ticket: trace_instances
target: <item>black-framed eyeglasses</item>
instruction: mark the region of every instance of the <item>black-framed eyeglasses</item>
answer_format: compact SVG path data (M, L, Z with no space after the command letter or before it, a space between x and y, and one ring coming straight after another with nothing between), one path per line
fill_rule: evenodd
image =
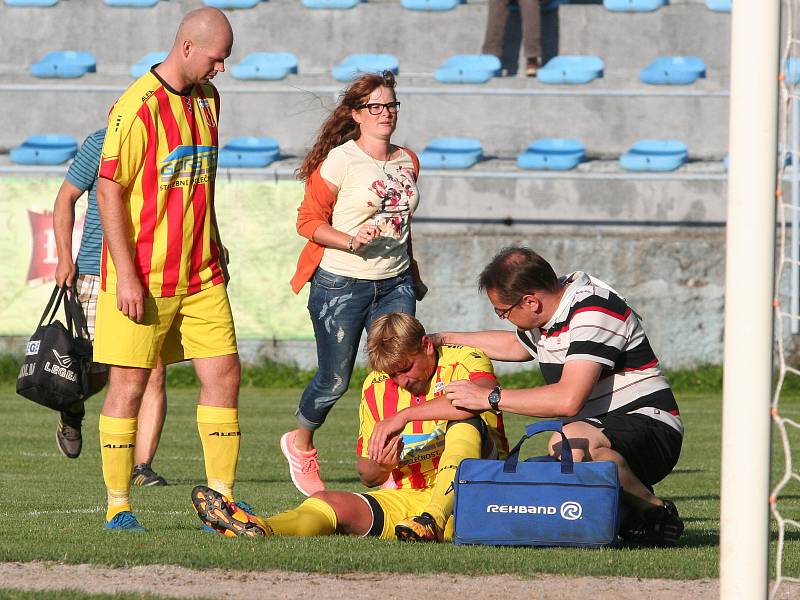
M380 115L383 111L385 109L394 114L398 112L400 105L400 101L395 101L388 103L369 103L358 105L356 109L362 109L366 108L371 115L375 116Z
M503 320L507 319L510 312L520 304L523 300L527 294L523 294L515 303L508 307L504 309L500 309L496 307L493 309L498 317Z

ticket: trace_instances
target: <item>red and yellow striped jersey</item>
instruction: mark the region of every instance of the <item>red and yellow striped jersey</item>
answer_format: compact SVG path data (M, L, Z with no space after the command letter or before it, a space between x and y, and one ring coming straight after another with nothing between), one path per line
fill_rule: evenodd
M357 443L357 454L363 458L368 458L368 442L376 423L405 408L442 396L446 385L453 381L489 378L496 383L491 362L483 352L468 346L441 346L438 350L438 360L435 374L431 379L427 392L423 395L414 396L408 391L397 386L386 373L373 372L368 376L362 389L362 397L359 409L360 431ZM432 486L435 480L439 461L444 448L447 420L434 421L413 421L407 424L402 433L404 447L400 464L392 473L393 487L402 488L422 489ZM488 410L480 415L487 424L496 447L501 456L506 456L508 448L501 415Z
M117 182L124 188L123 198L133 226L130 241L137 274L152 296L163 297L195 293L224 281L214 209L214 192L218 147L219 94L211 83L193 86L190 93L181 94L172 89L151 71L134 82L117 101L110 111L98 176ZM114 293L116 289L116 275L113 261L104 241L101 262L102 289Z

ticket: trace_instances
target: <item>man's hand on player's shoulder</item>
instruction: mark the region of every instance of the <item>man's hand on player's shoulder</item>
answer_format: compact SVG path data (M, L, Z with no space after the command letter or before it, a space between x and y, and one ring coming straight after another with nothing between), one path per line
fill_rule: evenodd
M440 333L428 333L427 336L430 340L434 347L440 347L445 345L444 335Z

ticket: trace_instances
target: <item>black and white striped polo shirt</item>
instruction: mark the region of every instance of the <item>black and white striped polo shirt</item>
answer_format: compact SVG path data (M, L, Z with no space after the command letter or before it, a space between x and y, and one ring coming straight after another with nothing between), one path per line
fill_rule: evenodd
M564 419L565 423L611 414L638 413L657 419L671 426L682 434L683 426L677 405L668 382L661 372L658 362L638 317L622 297L606 284L579 271L562 278L567 287L553 316L543 327L529 331L517 330L517 337L532 356L538 360L545 381L550 384L560 381L564 364L571 360L586 360L603 364L603 370L583 409L574 417Z

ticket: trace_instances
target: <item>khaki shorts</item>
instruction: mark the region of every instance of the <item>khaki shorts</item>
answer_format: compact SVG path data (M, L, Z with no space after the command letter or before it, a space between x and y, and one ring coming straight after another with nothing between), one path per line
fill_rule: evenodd
M188 359L214 357L238 353L233 320L225 285L217 285L194 294L159 298L148 296L145 300L145 314L141 323L134 323L117 308L116 295L101 290L98 296L94 350L94 361L115 365L155 369L160 355L165 365Z
M76 287L78 298L85 315L90 339L94 339L96 315L97 300L100 287L100 277L97 275L87 274L85 275L79 275L76 281Z
M425 489L386 489L360 494L370 506L373 516L373 524L367 535L380 537L382 539L396 539L395 532L395 527L401 520L420 515L429 504L432 493L432 488ZM453 540L453 520L451 516L445 525L444 540Z

